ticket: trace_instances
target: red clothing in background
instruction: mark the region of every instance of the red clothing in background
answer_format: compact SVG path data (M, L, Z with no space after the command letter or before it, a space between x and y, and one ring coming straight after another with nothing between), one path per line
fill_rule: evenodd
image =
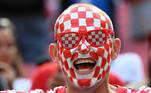
M45 91L46 91L49 79L51 79L59 70L59 64L58 64L54 62L48 62L46 63L45 63L39 66L32 80L33 80L32 89L32 90L35 89L41 89Z

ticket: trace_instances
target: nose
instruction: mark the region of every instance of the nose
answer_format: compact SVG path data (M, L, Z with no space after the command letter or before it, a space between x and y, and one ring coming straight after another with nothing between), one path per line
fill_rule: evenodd
M85 39L85 37L82 37L82 39L79 45L78 50L79 52L80 50L80 53L84 54L88 53L90 49L90 45Z
M0 51L5 53L8 49L4 46L3 45L0 49Z

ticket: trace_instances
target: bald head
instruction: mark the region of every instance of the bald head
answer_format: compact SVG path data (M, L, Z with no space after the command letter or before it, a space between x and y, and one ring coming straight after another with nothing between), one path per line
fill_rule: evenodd
M102 29L108 29L113 30L113 26L111 21L107 14L103 11L97 7L91 4L85 3L77 3L79 4L74 4L67 8L58 18L55 24L54 31L55 29L55 36L56 34L56 33L60 33L66 31L70 32L87 31ZM112 34L115 32L111 31L111 35Z

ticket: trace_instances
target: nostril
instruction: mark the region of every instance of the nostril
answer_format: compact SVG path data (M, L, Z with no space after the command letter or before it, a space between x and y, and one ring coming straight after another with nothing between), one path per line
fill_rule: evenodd
M86 53L90 50L90 46L89 46L84 43L85 44L80 44L78 48L78 52L79 51L82 53Z

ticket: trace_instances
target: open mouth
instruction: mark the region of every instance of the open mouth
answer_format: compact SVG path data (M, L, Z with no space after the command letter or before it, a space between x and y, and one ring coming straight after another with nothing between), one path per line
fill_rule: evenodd
M79 59L75 61L74 62L74 67L77 69L75 70L79 70L77 71L82 74L86 74L90 73L95 66L96 65L96 61L93 60L89 58L82 58L80 59Z

